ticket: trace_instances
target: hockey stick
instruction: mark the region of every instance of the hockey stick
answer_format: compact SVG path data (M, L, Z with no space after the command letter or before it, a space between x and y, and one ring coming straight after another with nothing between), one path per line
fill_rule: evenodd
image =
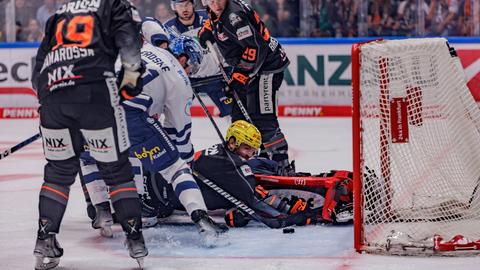
M254 219L264 224L270 228L275 229L285 227L285 220L281 220L263 217L257 214L253 209L248 206L243 202L237 199L229 193L217 185L212 181L206 178L202 175L196 171L193 171L192 174L202 181L206 185L212 189L224 198L249 215Z
M230 80L223 67L221 59L221 55L217 48L209 41L207 41L207 46L214 56L224 80L228 83ZM253 124L253 122L248 113L242 102L235 89L231 89L237 104L237 105L247 121Z
M31 143L41 137L40 133L37 133L31 137L8 149L6 150L2 153L0 153L0 160L6 157Z
M193 171L192 173L206 185L211 188L220 195L247 213L253 218L271 228L280 228L284 226L284 221L280 221L275 219L271 219L259 216L254 210L249 207L243 202L234 197L214 183L197 172ZM196 91L192 87L192 91L215 129L219 137L222 142L222 146L225 148L227 155L230 155L226 146L226 142L215 121L200 97Z
M218 82L222 81L222 77L220 75L216 75L214 76L203 78L188 78L190 79L192 88L194 88L207 85L211 83Z

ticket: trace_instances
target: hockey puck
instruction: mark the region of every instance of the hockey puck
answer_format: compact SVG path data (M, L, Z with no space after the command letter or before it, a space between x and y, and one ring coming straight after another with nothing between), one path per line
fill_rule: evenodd
M284 234L290 234L295 232L295 229L293 228L284 228L283 231Z

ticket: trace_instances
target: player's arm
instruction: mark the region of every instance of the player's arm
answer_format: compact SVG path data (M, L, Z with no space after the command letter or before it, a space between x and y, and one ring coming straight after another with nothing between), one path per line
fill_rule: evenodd
M142 91L141 78L143 71L140 53L142 43L140 35L141 24L141 19L136 9L127 0L115 0L112 5L112 14L111 33L114 33L114 42L119 51L122 65L122 70L120 78L120 89L124 98L129 99Z

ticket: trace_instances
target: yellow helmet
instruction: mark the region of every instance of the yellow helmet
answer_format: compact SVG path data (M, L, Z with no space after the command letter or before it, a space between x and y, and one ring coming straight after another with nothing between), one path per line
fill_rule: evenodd
M252 124L246 121L242 120L237 120L229 126L227 131L226 138L227 142L233 136L236 140L235 144L238 147L243 143L255 149L259 149L261 144L262 138L260 133L258 129Z

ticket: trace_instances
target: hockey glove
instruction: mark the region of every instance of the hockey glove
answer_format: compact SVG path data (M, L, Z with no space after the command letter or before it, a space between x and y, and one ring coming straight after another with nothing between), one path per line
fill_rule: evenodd
M134 71L127 69L123 67L120 71L117 79L119 83L119 87L120 95L122 100L127 100L131 99L141 93L143 89L143 81L141 77L145 69L143 62L138 69Z
M214 43L215 41L213 33L213 31L210 19L207 19L204 23L203 27L199 30L198 35L199 42L201 46L205 49L207 48L207 41Z
M229 91L240 91L245 89L247 85L250 78L246 75L240 72L238 72L234 71L228 84Z
M240 210L236 208L232 208L228 210L227 210L225 214L225 220L226 224L230 227L242 227L246 226L249 222L251 220L249 216Z

